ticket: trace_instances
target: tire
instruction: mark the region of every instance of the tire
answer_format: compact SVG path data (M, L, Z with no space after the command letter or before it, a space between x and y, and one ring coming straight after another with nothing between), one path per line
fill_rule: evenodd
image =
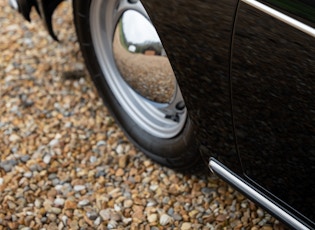
M149 20L147 15L139 0L136 4L126 0L107 0L102 1L90 0L73 0L74 20L79 44L88 69L94 83L105 104L131 141L150 158L163 165L181 171L192 171L200 161L201 158L195 147L194 128L192 123L185 108L181 108L179 113L178 108L179 102L184 103L179 88L175 82L175 94L170 102L164 103L154 102L134 91L132 87L124 80L115 60L113 49L113 39L118 23L119 19L125 10L131 9ZM173 112L172 116L169 116L169 111Z

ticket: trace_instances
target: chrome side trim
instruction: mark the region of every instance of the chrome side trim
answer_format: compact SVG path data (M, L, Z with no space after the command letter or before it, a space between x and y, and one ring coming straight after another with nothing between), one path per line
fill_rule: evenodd
M259 203L268 210L269 210L280 218L294 229L305 230L307 230L311 228L309 228L297 220L292 216L291 215L280 208L273 203L264 196L259 193L253 188L248 185L244 180L237 175L232 172L228 169L222 164L215 159L211 158L209 162L209 168L215 172L217 174L224 179L229 183L234 186L249 197L250 198Z
M297 29L313 37L315 37L315 29L303 23L284 14L278 11L255 0L240 0L245 3L246 3L251 6L283 22L288 24Z

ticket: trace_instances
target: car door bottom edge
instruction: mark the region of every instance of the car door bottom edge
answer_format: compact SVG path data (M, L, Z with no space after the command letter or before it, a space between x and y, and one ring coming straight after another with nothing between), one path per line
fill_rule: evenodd
M294 229L298 229L303 230L312 229L300 221L291 214L278 206L271 201L252 187L242 178L231 171L220 162L214 158L210 158L208 166L209 166L210 170L226 181L231 185L241 192L254 201L259 204L267 210L272 213L284 222Z

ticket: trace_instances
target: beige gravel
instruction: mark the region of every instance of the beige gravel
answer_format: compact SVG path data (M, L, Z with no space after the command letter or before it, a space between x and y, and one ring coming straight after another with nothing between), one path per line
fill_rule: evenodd
M33 23L29 24L7 6L5 1L0 1L0 8L0 99L0 229L173 229L284 229L283 225L214 176L200 177L183 175L151 162L129 142L113 120L99 98L87 75L75 36L69 3L65 2L58 9L54 18L56 30L61 43L53 42L44 30L36 14L32 14Z

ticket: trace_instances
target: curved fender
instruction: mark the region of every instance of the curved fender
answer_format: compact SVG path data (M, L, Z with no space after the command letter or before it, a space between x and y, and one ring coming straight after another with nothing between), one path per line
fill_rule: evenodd
M58 39L53 30L52 21L52 17L53 13L57 7L63 0L9 0L9 2L11 6L19 11L27 21L31 21L30 17L30 13L33 7L34 7L42 19L44 23L45 27L51 36L54 40L58 41Z

